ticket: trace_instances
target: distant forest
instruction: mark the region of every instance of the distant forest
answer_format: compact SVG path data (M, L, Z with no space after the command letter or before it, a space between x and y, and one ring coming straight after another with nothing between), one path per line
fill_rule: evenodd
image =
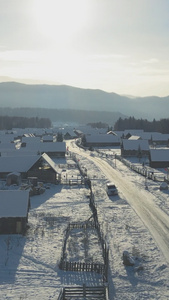
M33 118L19 117L14 117L4 116L0 116L0 130L10 130L13 128L50 128L52 125L50 119L45 118L31 117Z
M103 128L108 128L108 124L106 123L98 122L94 122L96 123L90 123L86 124L89 125L93 128L100 128L98 129Z
M120 118L116 121L114 126L114 130L118 131L122 131L126 129L142 129L146 132L159 132L165 134L169 134L169 119L162 119L158 121L155 120L155 119L151 122L145 119L146 120L140 119L136 119L133 117L129 117L131 118L126 118L124 119Z
M4 107L0 107L0 115L3 116L14 116L30 118L31 117L45 118L49 118L52 122L76 122L81 124L85 124L90 122L105 122L112 125L113 126L116 121L117 121L119 117L127 117L127 116L117 112L92 111L83 110L69 109L54 109L38 108L22 107L18 108Z

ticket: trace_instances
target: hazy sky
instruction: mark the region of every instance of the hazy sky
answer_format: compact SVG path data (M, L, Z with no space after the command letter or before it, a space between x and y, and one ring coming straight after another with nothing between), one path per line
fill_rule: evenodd
M0 78L3 82L6 76L18 80L37 80L48 83L65 84L77 87L99 89L120 94L142 96L151 95L164 96L169 95L169 0L0 0Z

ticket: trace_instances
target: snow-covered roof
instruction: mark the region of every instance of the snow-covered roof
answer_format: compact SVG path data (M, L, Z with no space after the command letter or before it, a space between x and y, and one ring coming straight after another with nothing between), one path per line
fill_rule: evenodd
M29 156L22 156L4 157L0 157L0 170L1 174L3 172L7 173L10 172L27 172L38 160L41 156L39 155L31 155Z
M23 136L27 138L35 137L36 136L32 133L25 133Z
M41 139L40 137L30 136L23 136L22 138L22 142L27 144L30 143L38 143L42 140Z
M152 139L156 141L168 141L169 139L169 134L159 134L156 138L153 134L152 137Z
M53 129L51 128L46 128L45 131L46 134L53 134Z
M140 134L140 137L145 140L151 140L152 136L152 132L144 132Z
M118 137L119 135L120 139L124 134L124 131L114 131Z
M7 150L0 151L1 152L1 156L3 157L7 157L12 156L12 157L19 156L32 156L32 155L36 156L38 152L39 151L33 150L31 152L31 148L30 150L25 150L25 148L19 148L21 149L16 150L18 149L11 150L7 149Z
M169 149L151 149L150 152L151 161L156 161L160 162L169 161Z
M124 150L138 150L139 146L141 150L148 151L149 149L149 145L147 140L133 140L123 139L122 141Z
M86 135L86 142L91 143L107 143L120 142L120 140L118 136L110 134L98 134L96 135Z
M43 135L42 139L44 140L42 141L49 141L53 142L53 135Z
M140 138L142 137L133 135L127 140L137 140L142 139Z
M0 141L3 142L10 142L14 141L14 138L18 135L16 134L5 134L1 132L0 137Z
M40 143L30 144L26 145L25 150L32 150L30 151L36 150L38 153L38 151L43 152L65 152L66 150L66 146L65 142L44 142L46 143L38 142Z
M126 136L128 134L135 135L139 135L140 136L142 132L143 134L144 130L140 129L127 129L125 130L124 131L124 135Z
M76 127L76 131L79 132L86 134L105 134L107 130L107 128L94 128L89 125L83 125Z
M7 142L3 142L1 143L0 144L0 151L4 150L8 150L11 149L15 150L15 143Z
M113 131L111 130L107 132L107 134L111 134L117 136L117 134Z
M44 128L23 128L25 129L17 128L13 128L12 130L16 132L17 132L18 135L30 134L37 135L41 135L45 133L46 132Z
M0 218L7 217L25 217L27 216L29 200L29 191L21 190L0 190Z
M42 156L44 159L50 166L53 170L59 174L60 172L61 174L61 172L57 164L45 153L43 153Z
M3 172L7 173L9 172L16 173L27 172L40 158L41 156L50 166L50 167L58 173L60 173L58 165L45 153L41 154L43 155L31 155L23 156L5 157L0 157L0 170L1 174Z
M77 136L73 129L68 129L64 131L64 135L68 134L72 137L76 137Z
M153 140L151 141L168 141L169 137L169 134L164 134L157 132L144 132L139 135L143 138L142 139L152 140L151 139Z
M75 133L79 135L85 134L81 131L82 130L77 129L75 129Z

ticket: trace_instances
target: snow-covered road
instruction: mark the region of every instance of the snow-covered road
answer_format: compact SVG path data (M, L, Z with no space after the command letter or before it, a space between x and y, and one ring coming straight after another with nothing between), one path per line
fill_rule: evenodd
M167 263L169 263L169 216L156 205L155 200L155 196L147 190L143 188L141 189L126 176L117 169L111 166L104 160L98 157L94 157L90 156L89 152L86 152L81 149L80 150L75 146L69 150L73 150L72 151L86 157L91 160L96 164L109 180L114 182L118 186L119 193L122 197L126 199L129 204L135 211L150 232L159 248L160 248L165 258ZM122 163L116 160L116 164L122 164Z

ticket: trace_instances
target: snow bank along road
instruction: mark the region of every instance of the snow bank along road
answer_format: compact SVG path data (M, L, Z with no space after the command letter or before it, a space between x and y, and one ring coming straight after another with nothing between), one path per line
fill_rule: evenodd
M155 196L151 194L148 190L146 190L139 188L127 178L119 171L110 166L107 162L102 159L98 157L92 157L86 152L82 150L75 146L73 149L70 145L70 151L81 155L91 160L96 164L109 180L114 182L117 186L120 192L137 214L144 223L149 230L152 235L158 246L161 250L168 264L169 262L169 216L164 212L156 205L154 200ZM121 164L119 161L116 163Z

